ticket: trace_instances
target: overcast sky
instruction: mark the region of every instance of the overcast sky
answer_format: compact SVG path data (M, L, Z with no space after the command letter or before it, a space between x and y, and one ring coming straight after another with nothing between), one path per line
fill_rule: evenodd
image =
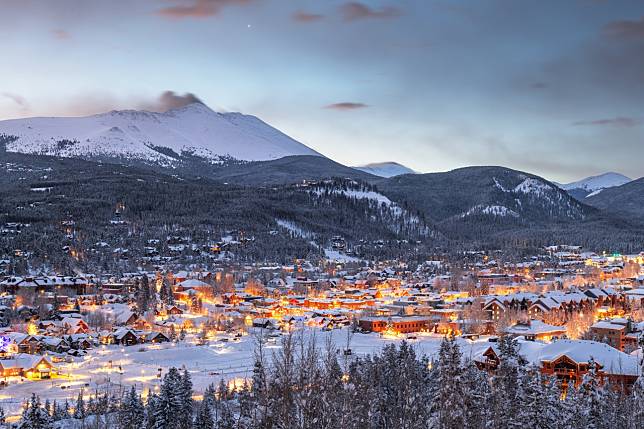
M553 180L565 181L613 170L636 178L644 175L644 1L594 0L491 0L487 1L407 0L365 0L358 2L319 0L0 0L0 119L32 116L83 115L119 108L155 108L161 92L192 93L214 109L253 114L327 156L350 166L375 161L398 161L421 172L442 171L469 165L502 165L538 174Z

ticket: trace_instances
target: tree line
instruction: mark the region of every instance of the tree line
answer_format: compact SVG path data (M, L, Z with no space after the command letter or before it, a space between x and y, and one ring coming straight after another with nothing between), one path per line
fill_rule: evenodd
M542 375L538 369L527 365L518 352L516 341L506 336L499 340L500 363L494 374L489 374L464 358L454 337L444 339L434 360L418 356L410 344L386 345L379 354L351 359L335 350L329 343L322 350L313 343L295 339L293 335L283 338L280 350L269 358L261 341L258 342L252 379L232 388L222 381L208 387L200 400L195 400L190 372L171 368L165 376L158 393L148 392L145 398L133 387L119 398L105 394L86 401L81 394L74 405L43 403L34 395L25 408L19 425L21 429L39 429L55 427L97 427L127 429L293 429L316 428L327 429L414 428L501 428L644 428L644 378L640 377L630 392L600 381L594 361L589 362L589 370L579 386L570 385L564 389L558 380Z

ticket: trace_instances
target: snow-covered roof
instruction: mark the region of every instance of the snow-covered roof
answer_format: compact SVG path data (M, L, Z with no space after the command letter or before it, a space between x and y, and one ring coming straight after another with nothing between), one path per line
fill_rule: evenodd
M538 320L531 320L530 322L525 324L521 323L518 323L513 326L507 328L506 331L507 333L515 335L534 335L552 333L560 333L565 332L565 327L559 326L550 325Z
M565 339L546 344L526 341L521 343L521 354L529 361L533 363L538 363L544 361L553 361L565 355L577 363L587 363L592 359L601 365L603 370L609 374L634 375L639 375L639 365L637 359L606 344L594 341L582 340L574 340Z

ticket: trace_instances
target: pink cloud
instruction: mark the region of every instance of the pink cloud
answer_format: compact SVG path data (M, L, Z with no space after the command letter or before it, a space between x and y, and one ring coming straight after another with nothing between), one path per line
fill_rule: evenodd
M351 110L355 110L365 108L369 106L363 103L351 102L338 102L340 103L336 103L325 106L325 108L330 109L345 111Z
M176 5L163 8L157 11L158 14L167 18L172 19L199 18L206 18L214 16L220 13L223 8L232 5L246 5L254 0L170 0Z
M71 38L71 36L69 32L63 29L54 29L50 31L53 37L59 40L66 40Z
M644 38L644 15L640 19L635 21L631 20L625 20L615 21L608 24L605 28L606 33L613 36L622 37Z
M303 12L305 11L296 11L292 16L293 20L297 22L304 23L310 23L319 21L323 19L325 15Z

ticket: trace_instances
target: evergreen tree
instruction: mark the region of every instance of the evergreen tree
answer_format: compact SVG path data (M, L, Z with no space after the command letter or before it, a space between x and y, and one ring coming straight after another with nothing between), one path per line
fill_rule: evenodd
M86 415L86 408L84 399L83 394L83 390L81 389L78 395L74 409L73 416L74 419L84 419Z
M185 417L182 400L184 399L181 395L182 389L182 378L179 372L176 368L172 367L165 376L162 383L159 396L156 402L153 410L155 423L154 429L170 428L177 427L182 424ZM192 419L190 415L190 424L192 423Z
M463 399L462 404L465 414L465 427L475 429L483 429L488 427L490 415L488 407L491 394L487 373L478 369L475 364L471 363L466 368L463 375Z
M51 420L49 415L41 405L40 400L35 394L33 394L26 408L23 412L21 420L19 425L19 429L50 429L52 426Z
M53 415L50 401L48 400L50 399L46 399L44 405L43 404L43 409L47 412L50 417Z
M533 367L522 373L520 382L522 390L520 401L519 413L516 419L522 427L532 427L540 429L548 429L553 427L552 416L544 415L548 399L546 394L544 382L538 367Z
M144 419L144 408L143 403L134 386L133 385L129 392L125 396L122 401L118 413L119 429L139 429Z
M640 374L632 389L631 401L632 405L632 423L636 429L644 427L644 336L641 340L642 344L641 351L641 358Z
M157 419L158 411L160 399L158 395L151 393L149 393L145 409L145 425L144 425L146 429L154 429L162 427L165 422L158 426Z
M564 402L561 388L557 381L556 377L540 377L543 384L543 399L542 403L543 407L540 418L545 423L540 426L542 427L553 428L563 428L562 423L565 419L564 412Z
M177 392L176 391L177 397L176 403L179 404L178 421L178 429L189 429L192 427L193 415L193 403L192 394L193 394L191 377L188 371L184 369L183 375L180 377Z
M72 418L72 413L71 415L70 408L71 408L67 399L65 401L62 417L64 418L62 419L67 419Z
M439 427L449 429L461 428L465 426L465 417L462 403L464 396L462 381L461 353L454 337L454 335L449 337L445 337L441 343L436 371L438 390L434 400L439 402L434 408L437 412L432 417L432 421Z
M194 422L194 428L205 429L214 429L214 422L212 414L212 399L205 395L204 394L204 398L201 402Z
M504 335L499 340L498 346L500 363L492 380L492 389L493 425L497 428L518 428L522 425L516 418L519 412L521 394L520 383L520 377L522 360L518 353L518 346L516 340L508 335Z
M579 388L579 395L580 403L585 419L585 424L588 429L594 429L603 427L603 419L605 399L605 392L598 382L600 382L597 373L597 363L591 358L588 363L588 371L584 376L581 384Z
M584 411L580 405L580 401L577 389L575 388L574 381L570 380L565 389L565 398L561 403L562 410L560 424L556 427L563 429L581 429L585 428L585 415Z

